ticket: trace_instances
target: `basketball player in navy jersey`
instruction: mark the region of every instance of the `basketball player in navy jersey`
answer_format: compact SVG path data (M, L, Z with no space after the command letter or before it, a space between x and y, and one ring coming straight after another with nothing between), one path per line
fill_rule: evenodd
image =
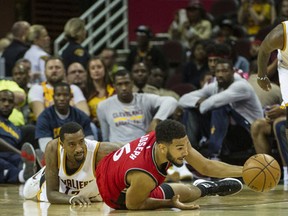
M241 190L243 186L239 180L225 177L241 177L243 167L231 165L218 161L213 161L204 157L194 149L190 143L186 134L184 126L179 122L172 120L165 120L157 125L156 130L137 139L125 145L120 149L109 154L108 156L101 160L96 169L96 179L99 191L105 203L112 208L117 209L143 210L147 209L168 208L175 207L181 209L198 209L198 205L191 204L194 200L207 195L216 195L223 196L235 194ZM215 182L211 181L199 180L195 181L193 185L180 183L169 184L163 183L167 174L166 171L171 164L178 166L183 166L184 159L199 172L204 175L219 178L226 178Z

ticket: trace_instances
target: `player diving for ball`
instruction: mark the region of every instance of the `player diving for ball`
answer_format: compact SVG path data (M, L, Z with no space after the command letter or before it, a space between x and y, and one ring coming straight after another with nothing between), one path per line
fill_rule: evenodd
M164 120L156 127L156 131L148 134L127 144L114 152L118 145L110 143L102 143L85 140L83 132L80 126L76 123L70 123L62 126L60 133L60 139L51 141L46 148L46 169L45 173L46 183L46 192L47 200L52 203L88 204L92 203L90 197L96 196L100 202L99 192L105 203L111 207L117 209L151 209L175 207L181 209L196 209L200 207L190 203L197 199L209 195L218 195L222 196L235 194L241 190L243 186L239 180L225 177L241 177L243 167L231 165L218 161L209 160L193 149L187 137L184 126L179 122L172 120ZM178 166L182 166L184 159L200 173L211 177L226 178L217 181L196 180L193 185L180 183L166 184L164 181L168 167L172 164ZM87 179L83 180L79 179L84 169L96 175L97 185L90 186L95 189L88 191L83 189L90 183L78 183L81 181L87 182ZM38 193L37 199L41 201L41 193L45 193L44 188L39 190L40 183L34 193L28 197L29 186L32 188L33 178L25 184L24 191L25 198L31 198ZM77 193L71 193L72 190L67 190L67 181L69 178L79 182L74 184L70 182L68 188L75 189L70 186L77 187ZM97 155L91 166L91 155ZM91 150L91 143L94 143L94 150ZM63 186L65 187L59 191L59 185ZM114 151L105 157L104 157L109 151ZM96 166L96 174L92 171ZM35 177L42 174L40 171Z

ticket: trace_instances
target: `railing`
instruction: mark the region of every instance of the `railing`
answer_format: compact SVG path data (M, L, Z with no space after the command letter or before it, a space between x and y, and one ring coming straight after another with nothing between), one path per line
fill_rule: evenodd
M81 19L85 21L86 25L85 27L87 31L87 38L83 41L82 46L87 47L91 55L99 51L100 48L109 47L121 49L128 49L128 7L127 0L97 0L95 4L90 7L87 11L80 16ZM63 32L54 42L54 54L61 55L67 44L64 34Z

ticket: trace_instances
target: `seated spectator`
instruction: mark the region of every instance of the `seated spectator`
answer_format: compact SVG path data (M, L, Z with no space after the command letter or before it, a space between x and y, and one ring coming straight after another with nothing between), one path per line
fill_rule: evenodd
M182 72L182 79L183 83L190 83L198 89L201 87L200 80L205 74L209 70L207 60L208 60L207 55L206 48L208 41L202 40L196 40L191 50L191 54L190 59L184 66L184 68Z
M165 74L162 69L161 69L157 67L153 67L151 70L150 74L147 81L147 84L152 86L156 88L157 88L158 91L154 93L160 96L169 96L173 97L177 100L179 100L179 95L175 92L171 90L163 88L163 86L165 86L164 82L165 80Z
M177 106L177 102L174 98L166 96L166 97L150 94L132 93L133 83L129 73L127 70L119 70L114 76L114 85L117 94L99 103L97 112L102 131L103 141L126 143L140 136L144 135L148 132L154 130L158 122L168 118L175 110Z
M101 58L97 57L93 57L89 60L88 65L88 77L87 88L86 93L87 91L86 99L87 97L88 104L90 111L90 116L92 120L92 121L96 126L99 130L100 127L99 122L97 115L97 109L100 102L107 99L107 98L112 96L115 92L115 90L112 85L109 75L103 60Z
M34 134L31 134L31 130L21 129L16 126L10 121L8 119L14 107L14 100L15 100L13 92L9 90L0 90L0 183L23 183L29 178L36 172L36 156L32 145L27 141L32 141L34 138ZM22 162L21 154L24 157ZM30 134L28 136L28 130ZM20 148L22 151L21 153Z
M14 108L11 115L9 115L9 119L14 125L19 126L24 125L25 123L24 117L23 114L19 110L25 104L26 100L26 96L25 92L22 88L21 89L17 83L11 80L0 80L0 90L8 90L13 92L14 94Z
M147 84L148 79L150 72L150 70L146 64L142 62L138 62L140 63L135 63L132 67L131 73L131 77L134 84L133 87L133 92L142 93L146 93L157 94L158 90L157 88L151 85Z
M245 131L250 133L250 126L252 122L259 118L262 118L263 114L262 108L259 100L253 89L245 79L235 79L233 67L231 61L227 59L219 59L215 69L216 82L211 83L203 87L203 88L184 95L179 99L179 105L184 108L190 108L192 113L194 113L193 117L184 123L193 131L189 135L196 148L199 148L198 144L201 138L206 137L208 140L208 151L206 156L212 158L219 160L220 155L224 139L227 135L228 129L230 125L237 125ZM241 147L241 151L247 149L247 143L243 143ZM233 148L231 142L229 147Z
M111 48L105 48L101 51L100 55L101 59L103 59L104 62L108 72L111 81L113 76L118 70L121 70L125 68L117 63L117 51L115 49Z
M77 62L73 62L75 63L70 64L67 69L67 81L70 85L73 84L79 87L84 95L86 95L87 81L87 72L83 66L83 65Z
M23 57L26 52L29 48L28 44L26 44L27 40L26 41L27 33L29 29L30 25L28 22L24 21L18 21L13 24L11 31L13 39L10 45L4 51L2 56L5 60L5 76L7 77L11 77L12 75L12 69L14 66L17 60Z
M62 125L69 122L73 121L79 123L83 127L85 136L89 139L93 139L93 134L90 126L91 122L89 117L82 111L74 107L69 104L73 95L71 93L71 88L69 84L64 82L60 82L54 85L54 92L53 96L54 104L43 111L39 116L37 120L36 126L35 137L38 142L40 148L42 152L46 152L45 151L46 146L49 141L58 137Z
M265 118L257 119L251 126L251 133L256 153L272 154L273 142L270 138L276 138L277 145L278 151L282 160L283 170L284 190L288 190L288 171L287 167L288 161L288 148L285 130L286 114L285 109L281 109L279 105L273 105L266 109Z
M252 0L254 1L246 0L241 0L242 2L239 9L238 14L238 23L244 26L246 29L248 35L253 36L257 34L259 30L273 23L276 17L276 9L273 3L270 2L270 0Z
M65 80L65 72L64 65L61 59L57 57L50 57L46 62L45 69L45 73L47 81L40 83L42 84L37 84L33 85L29 91L28 96L28 101L31 108L34 116L34 120L37 120L38 117L44 109L49 107L49 106L53 105L53 86L56 84ZM73 97L70 103L72 105L86 113L89 117L90 114L87 102L82 92L78 86L72 84L71 89Z
M45 62L50 55L50 38L47 31L45 27L41 25L32 25L29 29L27 36L27 40L32 44L30 48L25 52L24 58L30 61L31 62L32 82L35 83L39 83L46 80L45 73Z
M232 23L234 22L230 19L222 19L220 23L216 28L217 29L216 32L215 36L213 36L213 40L217 43L223 43L228 40L231 40L236 41L237 39L237 38L234 34L234 27L236 24L237 23ZM218 26L218 30L217 28Z
M193 46L196 40L203 39L208 39L211 37L212 31L212 26L211 22L207 19L206 12L205 10L200 3L196 2L195 3L191 3L187 8L186 6L186 11L187 21L186 21L182 24L181 28L177 28L173 30L175 35L175 31L180 30L179 34L181 35L181 39L183 46L187 48L187 49L191 49Z
M25 124L32 123L32 117L30 111L31 111L28 103L27 96L30 88L29 84L30 78L29 73L30 75L30 71L31 65L29 61L25 59L19 59L16 63L12 70L12 78L19 86L21 88L24 90L26 95L25 102L22 106L18 108L22 113L24 118Z
M234 40L226 40L225 43L230 47L231 53L230 52L230 57L232 60L233 65L234 69L235 72L240 74L243 78L248 79L249 75L249 70L250 62L243 56L239 55L237 49L236 45L236 41Z
M166 59L161 50L155 46L150 43L150 41L152 37L152 33L149 27L147 26L141 25L135 30L137 37L137 44L135 47L131 48L128 56L126 61L125 68L129 71L131 71L132 67L135 63L144 62L148 67L157 66L164 70L165 72L167 68L168 68Z
M66 23L64 28L64 32L65 36L68 41L68 46L64 49L62 55L60 56L64 59L63 60L65 67L66 71L67 70L69 65L75 62L82 64L82 66L86 69L90 56L88 50L83 47L82 47L81 43L85 40L86 36L86 32L85 25L84 21L79 18L71 18Z

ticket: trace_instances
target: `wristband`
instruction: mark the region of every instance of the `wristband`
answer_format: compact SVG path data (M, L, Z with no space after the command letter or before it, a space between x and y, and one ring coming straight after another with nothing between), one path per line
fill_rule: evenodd
M266 76L262 77L257 76L257 80L260 80L262 81L269 78L265 75Z
M72 196L71 198L70 196L69 203L70 204L72 204L72 200L77 196Z

